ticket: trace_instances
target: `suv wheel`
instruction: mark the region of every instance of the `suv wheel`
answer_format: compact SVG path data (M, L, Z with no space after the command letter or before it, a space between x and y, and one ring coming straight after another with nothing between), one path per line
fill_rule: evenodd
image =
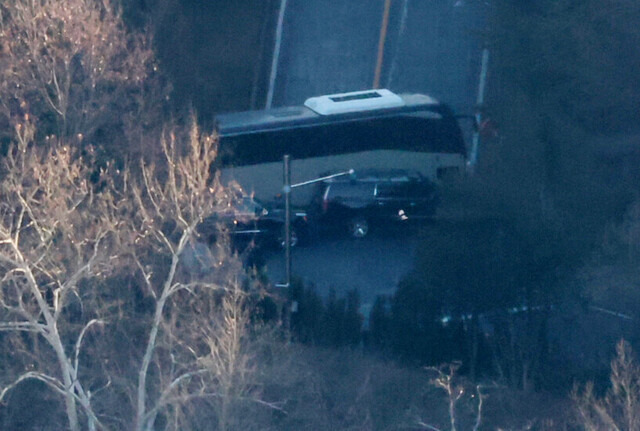
M299 242L299 238L296 231L292 228L290 230L290 246L291 248L295 247L298 243ZM285 230L283 227L280 237L278 239L279 244L283 249L286 245L285 237L286 239Z
M348 228L349 234L354 238L362 238L367 235L369 230L369 226L367 220L363 217L358 216L353 218L349 221Z

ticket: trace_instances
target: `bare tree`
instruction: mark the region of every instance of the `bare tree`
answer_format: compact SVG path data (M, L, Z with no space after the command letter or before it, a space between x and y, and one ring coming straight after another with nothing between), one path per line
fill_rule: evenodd
M606 429L620 431L630 431L640 429L640 368L634 358L630 345L622 339L616 347L617 354L611 365L611 388L604 397L598 398L593 391L593 383L588 383L582 391L575 389L573 393L573 398L576 404L579 422L586 431Z
M142 178L140 184L131 186L133 207L130 231L132 235L132 257L144 283L146 294L153 299L154 310L138 374L135 399L135 430L152 430L158 414L174 416L179 408L196 399L214 399L220 428L225 430L233 401L245 398L244 386L251 369L243 347L247 318L244 300L246 294L241 288L244 282L242 265L231 253L225 241L219 240L210 249L200 252L197 226L211 213L228 208L242 191L236 186L222 187L217 176L209 170L217 151L215 136L201 134L193 120L185 151L180 147L181 137L177 132L167 132L161 141L166 162L161 166L143 163L141 167ZM197 271L193 272L193 266L185 265L188 255L201 261Z
M210 167L217 150L215 136L200 134L194 119L189 132L166 132L161 144L165 157L163 165L142 163L139 180L94 167L63 141L50 139L50 150L34 145L35 128L28 116L16 128L17 142L6 157L0 183L2 199L0 219L0 330L12 336L20 357L12 379L0 381L0 401L19 384L30 379L40 380L63 397L70 429L80 431L83 414L89 429L107 428L117 415L128 416L121 394L129 392L131 402L129 424L134 423L134 430L152 430L159 415L179 430L183 422L180 412L202 399L215 410L219 429L228 429L234 421L235 408L248 402L274 409L277 405L261 401L251 387L252 355L247 349L250 285L238 260L222 237L210 248L199 246L198 224L209 214L228 208L241 190L233 185L223 188ZM108 277L135 274L150 306L150 314L121 304L122 299L115 291L117 283ZM109 344L110 336L95 330L112 327L122 313L140 331L124 334L132 339L124 352ZM124 370L112 367L122 355L130 359ZM201 261L194 272L193 259ZM34 335L25 341L23 333Z
M14 121L27 112L39 120L40 133L64 137L79 136L104 145L114 145L125 138L130 145L120 144L120 149L126 149L139 142L159 116L158 110L167 94L161 82L149 36L126 31L118 12L109 0L45 0L39 1L13 0L0 6L0 116L4 122Z
M460 424L462 416L466 416L458 411L459 405L470 388L456 376L457 370L460 368L461 364L457 362L438 367L427 367L428 371L435 373L435 377L431 381L432 385L445 391L448 408L448 415L450 430L456 431ZM483 406L486 395L482 391L484 387L478 383L475 387L475 392L470 393L472 428L470 423L468 427L474 431L478 430L482 422ZM441 429L418 419L418 425L425 429L433 431L439 431Z
M234 404L249 399L245 386L252 369L244 344L247 326L246 285L241 264L221 237L212 248L203 247L196 228L205 216L228 207L241 191L237 186L222 187L211 167L217 153L216 136L201 134L193 117L190 128L172 127L163 134L144 133L154 126L155 102L166 89L156 79L154 58L146 37L127 33L117 12L107 0L13 0L0 5L0 127L11 126L15 132L0 178L0 275L0 330L8 333L21 358L0 383L0 402L19 384L31 378L43 382L62 396L70 429L96 429L109 427L116 416L130 416L127 425L137 430L152 430L159 415L180 430L181 412L196 400L214 400L219 427L227 429ZM164 156L159 160L152 151L140 152L140 169L117 171L107 162L96 167L92 147L83 143L99 140L128 149L147 140ZM147 308L141 312L123 304L112 276L133 278L132 289L140 286ZM107 342L115 338L96 330L126 320L137 330L117 332L134 341L121 352ZM113 136L99 136L112 129L121 142Z
M118 210L107 172L103 171L90 182L92 169L65 141L51 140L49 149L42 149L34 145L35 127L26 115L24 120L16 125L16 143L3 161L2 177L0 181L0 274L0 330L5 332L23 347L23 369L10 381L3 379L0 400L17 385L29 379L39 380L63 396L70 430L80 430L78 406L86 417L89 429L94 430L100 424L92 407L91 394L80 378L80 354L85 336L104 322L95 310L84 313L74 312L74 304L81 306L87 288L92 286L82 281L105 277L113 266L112 251L117 242L115 232L119 229ZM47 344L43 352L37 351L41 339ZM21 334L32 334L25 342Z
M231 285L223 299L221 306L217 313L216 325L214 330L202 335L208 347L207 355L200 361L211 374L214 383L212 386L216 391L213 404L216 411L218 427L218 431L227 431L233 423L234 413L234 408L244 404L245 399L254 395L250 387L251 375L255 370L255 366L251 362L251 356L248 351L246 336L249 321L249 317L246 305L246 295L237 282Z

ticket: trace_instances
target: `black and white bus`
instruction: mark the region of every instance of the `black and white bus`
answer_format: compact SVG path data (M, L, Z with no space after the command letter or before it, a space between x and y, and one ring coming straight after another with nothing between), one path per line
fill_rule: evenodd
M290 154L292 183L304 182L332 172L367 169L406 169L416 171L435 181L452 174L463 172L465 168L466 148L458 121L448 106L422 94L398 94L382 89L320 96L307 99L304 105L263 110L221 114L215 118L220 147L218 162L223 181L236 180L246 191L268 201L282 191L283 179L283 155ZM299 187L292 196L295 203L304 204L309 194Z

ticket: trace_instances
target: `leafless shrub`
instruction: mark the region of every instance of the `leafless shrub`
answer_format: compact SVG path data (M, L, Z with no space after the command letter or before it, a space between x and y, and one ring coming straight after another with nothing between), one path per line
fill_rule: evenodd
M594 392L593 383L587 383L583 389L575 388L573 392L572 397L576 405L580 425L586 430L603 430L630 431L640 429L640 368L634 358L630 345L622 339L616 346L617 357L612 361L610 378L611 387L603 397L598 397Z
M483 391L484 386L479 384L473 385L459 378L456 374L461 365L458 361L438 367L428 367L427 372L435 374L431 380L431 384L436 387L442 389L445 393L445 398L447 405L449 428L452 431L456 431L460 426L477 431L480 427L483 417L483 407L486 396ZM439 431L442 429L421 419L416 420L418 426L426 430Z

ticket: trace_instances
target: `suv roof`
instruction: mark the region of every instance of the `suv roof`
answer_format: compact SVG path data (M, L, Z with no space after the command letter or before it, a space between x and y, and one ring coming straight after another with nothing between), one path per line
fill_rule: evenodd
M327 183L364 182L399 182L420 179L424 179L424 176L418 170L392 169L364 169L362 170L356 170L351 177L337 177L324 181Z
M365 169L356 171L351 177L336 177L324 181L318 191L324 201L334 200L338 199L342 205L354 208L364 207L384 193L386 198L399 193L403 198L408 189L396 190L394 186L408 186L412 183L424 184L424 186L433 185L431 181L423 176L418 171L399 169Z

